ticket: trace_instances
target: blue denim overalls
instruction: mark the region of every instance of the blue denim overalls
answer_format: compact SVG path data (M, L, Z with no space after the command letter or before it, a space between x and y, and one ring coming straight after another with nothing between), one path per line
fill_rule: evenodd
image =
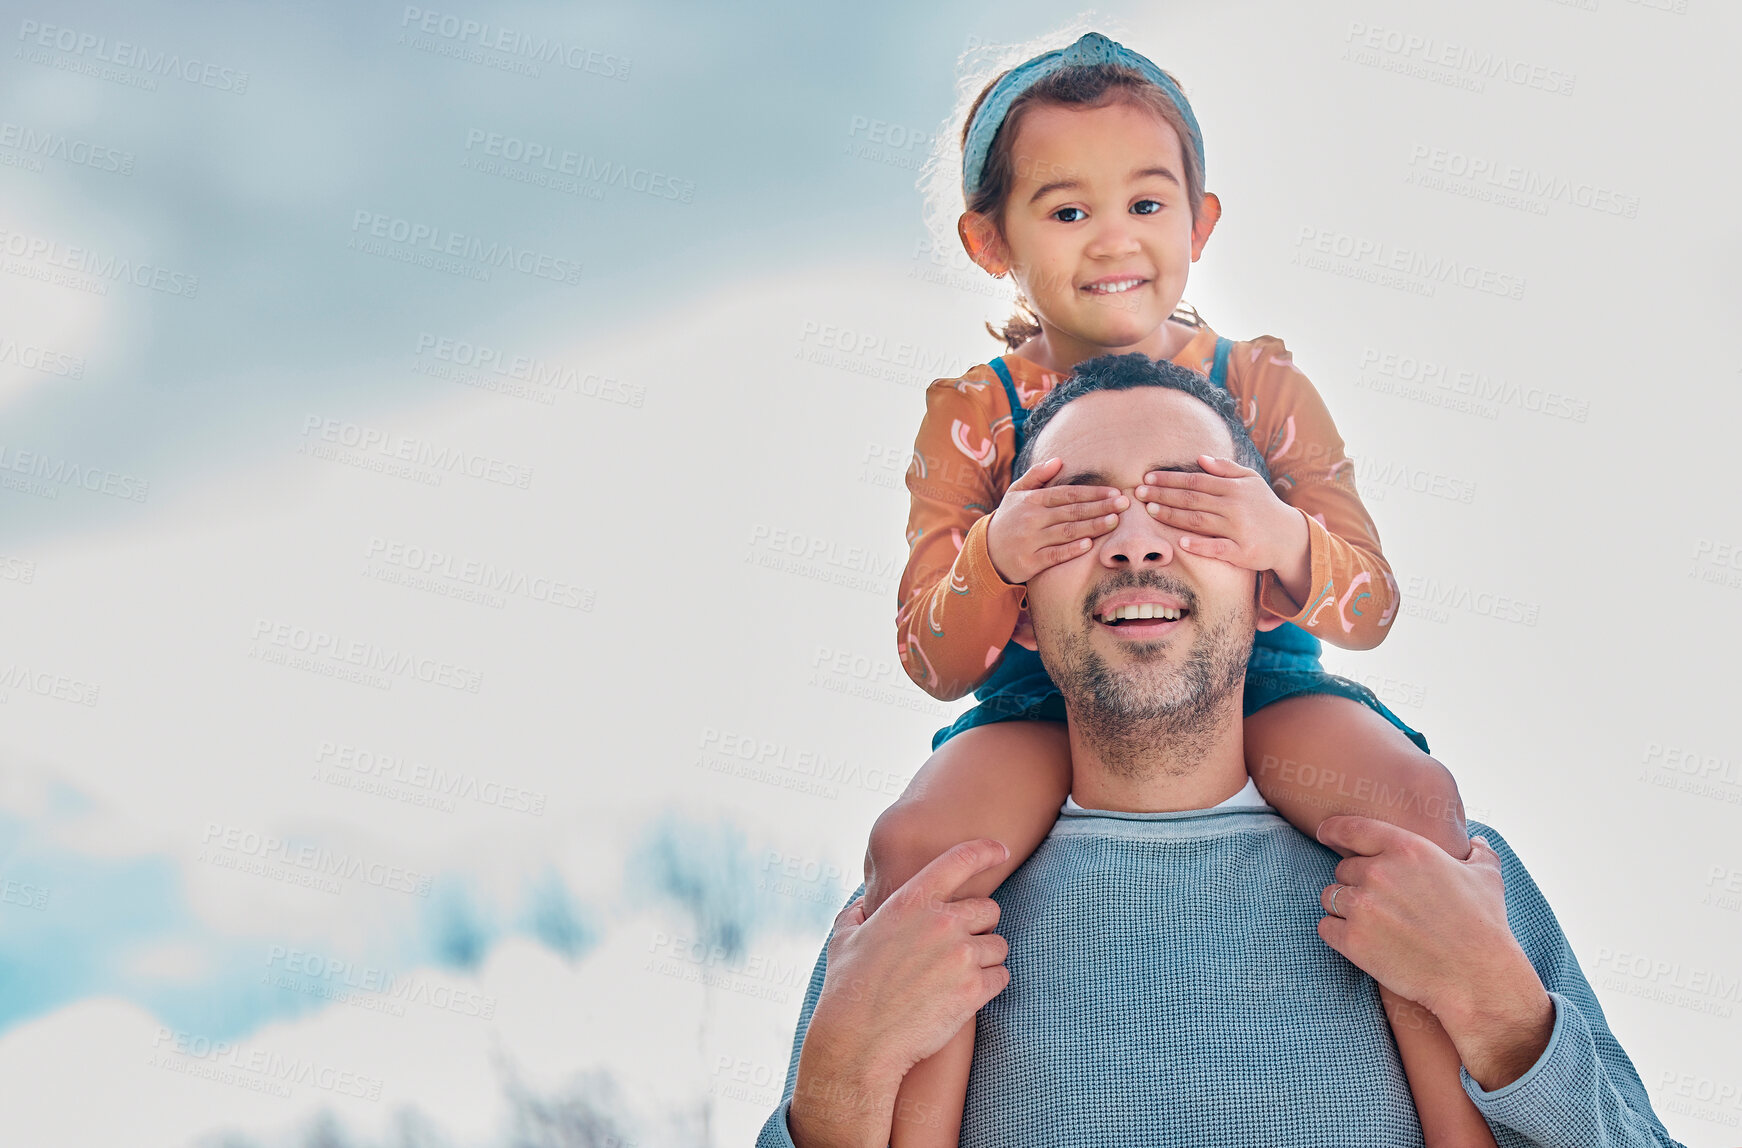
M1363 684L1325 672L1319 660L1320 640L1290 622L1274 629L1256 632L1245 683L1243 713L1246 717L1276 700L1304 693L1325 693L1348 697L1374 709L1425 752L1430 752L1425 737L1404 723ZM1037 653L1010 640L994 673L973 693L979 704L959 716L952 724L936 732L931 746L934 751L957 733L975 726L1010 720L1066 721L1066 712L1061 694L1047 673ZM1009 371L1001 357L989 361L1004 387L1012 414L1015 452L1021 450L1028 411L1022 406ZM1228 338L1218 336L1210 380L1225 391L1228 359L1233 343Z

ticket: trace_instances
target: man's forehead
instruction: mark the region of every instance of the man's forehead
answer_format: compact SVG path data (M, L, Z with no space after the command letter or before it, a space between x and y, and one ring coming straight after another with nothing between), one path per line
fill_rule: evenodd
M1196 397L1172 388L1145 386L1125 390L1092 392L1065 405L1043 428L1034 449L1036 461L1057 455L1064 461L1059 474L1049 485L1087 484L1115 486L1136 485L1148 470L1202 470L1196 460L1201 453L1224 457L1231 453L1232 439L1220 416Z

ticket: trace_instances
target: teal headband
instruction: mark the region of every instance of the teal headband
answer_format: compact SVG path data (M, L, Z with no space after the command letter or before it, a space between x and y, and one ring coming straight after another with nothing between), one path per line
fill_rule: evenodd
M966 136L963 158L963 185L965 198L972 199L980 184L993 139L1017 97L1043 79L1065 67L1104 64L1124 65L1143 74L1164 92L1180 112L1189 130L1201 173L1204 168L1204 151L1201 132L1189 103L1176 84L1148 58L1113 41L1099 33L1089 32L1065 49L1043 53L1010 70L996 84L975 113Z

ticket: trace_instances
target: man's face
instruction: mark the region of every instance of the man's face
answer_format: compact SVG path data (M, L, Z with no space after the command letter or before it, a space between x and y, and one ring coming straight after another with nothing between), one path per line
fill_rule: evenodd
M1254 573L1219 560L1190 554L1176 547L1180 531L1151 517L1133 492L1148 470L1199 470L1198 454L1230 458L1234 449L1227 429L1215 412L1191 395L1164 387L1142 386L1127 390L1093 392L1067 404L1042 430L1033 458L1061 457L1063 465L1051 485L1082 483L1120 488L1131 500L1115 529L1098 537L1089 552L1041 571L1027 583L1028 607L1041 660L1069 703L1071 717L1107 737L1184 727L1243 682L1255 621ZM1129 606L1156 617L1125 618Z

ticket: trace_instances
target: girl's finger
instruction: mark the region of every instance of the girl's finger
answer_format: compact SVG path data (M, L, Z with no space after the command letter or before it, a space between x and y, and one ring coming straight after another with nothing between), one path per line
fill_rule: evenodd
M1239 484L1236 478L1192 471L1151 471L1144 476L1144 484L1138 487L1135 493L1140 500L1147 499L1164 490L1192 490L1207 494L1224 496L1236 492Z
M1130 506L1130 500L1121 493L1115 496L1077 502L1070 502L1047 510L1043 518L1048 524L1069 521L1100 518L1110 514L1115 515Z
M1096 486L1062 486L1047 489L1032 497L1041 505L1049 508L1054 507L1071 506L1087 502L1106 501L1110 502L1123 497L1122 492L1115 488Z
M1055 456L1030 467L1024 474L1013 481L1007 490L1024 490L1038 488L1051 479L1062 465L1062 459Z
M1238 559L1239 550L1235 543L1228 539L1186 534L1181 534L1177 542L1181 549L1196 556L1213 558L1239 565Z
M1258 473L1232 460L1208 455L1200 455L1198 462L1210 473L1231 478L1252 477Z
M1148 511L1155 519L1180 529L1210 536L1224 535L1231 529L1232 523L1227 517L1202 510L1188 510L1153 502L1145 504Z
M1118 515L1108 515L1097 518L1056 523L1039 531L1039 546L1068 544L1078 539L1088 539L1107 533L1117 525Z
M1226 495L1181 487L1140 487L1137 496L1141 501L1153 501L1183 509L1211 509L1227 501Z

